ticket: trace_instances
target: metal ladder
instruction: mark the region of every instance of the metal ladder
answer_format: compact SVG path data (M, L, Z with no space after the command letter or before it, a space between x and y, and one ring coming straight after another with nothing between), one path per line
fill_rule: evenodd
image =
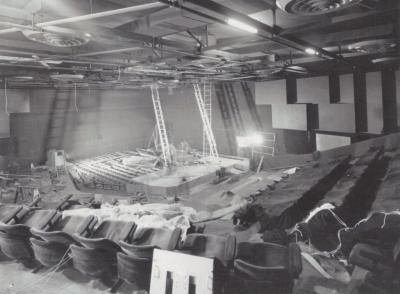
M202 94L201 87L199 84L193 84L196 99L201 117L203 125L203 129L205 133L206 139L207 139L210 151L209 156L214 158L218 158L219 157L216 144L215 138L212 129L210 120L207 111L204 99Z
M212 86L211 82L204 82L203 85L203 95L205 112L209 120L211 128L212 126ZM210 156L211 154L211 150L210 145L208 141L205 129L203 125L203 156Z
M159 137L159 141L161 146L162 153L165 164L165 168L171 165L172 161L169 143L163 113L161 105L158 87L155 85L150 86L151 90L153 104L156 120Z
M262 123L259 115L257 111L256 104L251 91L247 83L248 82L242 81L241 84L244 93L245 99L247 103L251 117L253 121L254 125L258 131L262 131L263 129Z
M62 148L65 130L67 117L71 101L71 96L63 95L63 93L59 93L59 90L56 90L55 97L52 103L51 112L48 123L45 139L44 145L46 149L45 152L51 149L57 149Z

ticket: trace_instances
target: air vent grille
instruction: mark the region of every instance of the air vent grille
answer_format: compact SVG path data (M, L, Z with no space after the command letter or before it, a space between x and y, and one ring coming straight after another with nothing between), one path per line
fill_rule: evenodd
M362 1L360 0L278 0L277 5L282 9L290 13L307 16L324 14L348 8Z

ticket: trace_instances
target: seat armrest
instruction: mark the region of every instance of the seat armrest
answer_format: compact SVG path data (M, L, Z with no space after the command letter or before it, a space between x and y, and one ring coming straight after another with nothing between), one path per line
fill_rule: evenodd
M51 211L49 215L45 218L44 218L42 223L41 224L39 228L41 230L46 231L52 226L53 222L54 219L57 218L58 213L55 209L54 211Z
M14 223L18 223L19 219L18 214L23 208L23 206L19 206L17 207L6 215L1 221L6 224L7 224L13 220L14 220ZM25 214L22 216L25 216L26 212Z
M55 210L60 211L64 210L67 206L68 202L73 196L73 194L70 194L66 196L55 208Z
M37 207L38 205L38 204L42 199L43 198L39 197L37 199L30 204L29 205L28 207Z
M76 234L82 236L86 236L90 234L94 227L97 222L97 219L93 216L88 216L88 217L84 219L82 223L80 224Z
M120 240L124 241L128 241L131 240L137 227L137 225L133 222L129 222L131 223L126 224L120 234Z

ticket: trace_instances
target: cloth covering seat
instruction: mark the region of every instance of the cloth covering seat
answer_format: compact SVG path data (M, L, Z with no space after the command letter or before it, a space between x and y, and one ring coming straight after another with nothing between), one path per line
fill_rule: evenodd
M131 284L136 284L141 289L149 290L150 283L153 252L155 248L166 250L173 250L177 247L181 234L181 229L177 228L173 230L164 228L141 228L136 230L130 243L123 241L119 241L123 252L117 253L118 267L118 275L120 279Z
M89 237L84 237L77 234L73 235L74 239L81 245L72 244L70 247L74 267L79 271L84 274L94 278L99 278L114 277L117 272L117 259L116 254L122 250L118 244L118 242L122 240L130 240L136 228L135 223L115 220L106 220L101 223L91 234Z
M77 244L77 242L71 235L76 234L83 236L88 235L96 222L95 216L90 216L86 217L82 216L69 216L61 217L60 214L58 219L52 227L48 231L31 228L31 232L36 238L32 238L30 239L34 253L35 258L43 265L47 267L51 267L61 262L65 258L71 244Z
M120 241L119 243L124 252L128 255L134 257L151 259L155 248L166 250L173 250L177 247L181 233L181 229L177 228L173 230L162 228L140 228L135 231L132 240L132 242L130 243L124 241Z

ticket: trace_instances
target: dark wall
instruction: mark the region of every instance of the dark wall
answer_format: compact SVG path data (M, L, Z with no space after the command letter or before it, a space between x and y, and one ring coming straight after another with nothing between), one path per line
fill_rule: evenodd
M74 90L41 89L31 91L31 113L11 115L11 135L17 142L17 156L21 158L39 162L44 160L46 142L53 103L55 97L66 100L63 109L57 111L65 112L65 127L62 131L62 137L59 141L60 147L66 150L67 154L73 158L78 158L91 156L119 150L130 149L146 146L155 124L150 91L106 90L102 91L85 89L77 91L76 104Z
M150 89L138 90L100 90L78 89L75 97L74 89L67 89L35 89L30 92L30 113L15 113L10 116L11 134L13 145L12 149L19 158L30 160L36 163L44 161L46 152L46 139L48 132L55 99L61 99L65 101L61 110L65 115L65 127L62 131L62 137L59 141L60 148L65 149L70 158L83 158L120 150L146 147L154 129L155 121ZM185 139L195 149L202 150L202 132L203 128L192 86L182 88L172 89L160 89L160 96L166 123L169 130L171 143L177 145ZM217 100L213 91L212 124L218 147L219 154L230 154L230 149ZM255 129L240 83L235 83L234 88L246 131L251 134ZM270 128L271 124L270 106L260 109L261 119L266 128ZM250 87L254 97L254 87L250 83Z
M159 91L166 121L171 130L172 143L179 144L180 141L185 140L193 147L199 150L202 150L203 130L202 123L192 85L170 90L164 89ZM212 93L212 126L217 145L219 154L231 154L229 145L218 102L214 90ZM243 90L240 83L234 83L233 85L242 118L245 126L246 132L251 133L256 129L250 114L248 106L245 99ZM250 83L249 85L254 97L254 85ZM269 112L265 108L261 113ZM269 121L262 117L262 122ZM233 150L236 150L236 146L234 146Z

